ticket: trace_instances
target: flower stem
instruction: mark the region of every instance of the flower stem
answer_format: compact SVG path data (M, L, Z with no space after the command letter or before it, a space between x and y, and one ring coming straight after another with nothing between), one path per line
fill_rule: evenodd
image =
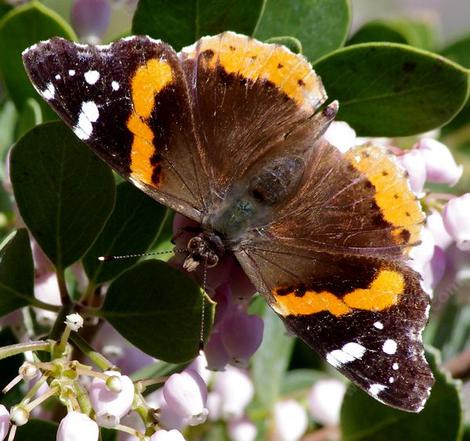
M109 370L115 366L109 361L101 354L92 348L91 345L78 334L74 332L70 337L71 342L98 367L103 370Z
M54 342L48 340L46 341L39 341L20 343L12 345L7 346L0 348L0 360L9 357L30 351L42 351L51 352L52 348Z

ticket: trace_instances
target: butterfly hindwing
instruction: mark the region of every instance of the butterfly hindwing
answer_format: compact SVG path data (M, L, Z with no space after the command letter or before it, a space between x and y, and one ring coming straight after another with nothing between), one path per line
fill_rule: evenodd
M85 143L118 172L156 199L196 220L201 220L201 213L205 208L205 196L208 192L207 181L196 170L201 168L189 105L187 88L177 55L167 44L145 37L130 37L105 46L81 45L57 38L40 43L25 51L22 57L31 80L40 94Z

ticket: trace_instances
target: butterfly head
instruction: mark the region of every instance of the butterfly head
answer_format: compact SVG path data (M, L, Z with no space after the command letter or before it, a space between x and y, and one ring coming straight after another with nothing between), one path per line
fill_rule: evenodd
M187 244L187 252L188 254L183 264L183 268L190 272L196 270L201 262L208 268L214 267L218 264L219 260L225 253L225 248L221 238L217 234L210 232L202 232L191 238Z

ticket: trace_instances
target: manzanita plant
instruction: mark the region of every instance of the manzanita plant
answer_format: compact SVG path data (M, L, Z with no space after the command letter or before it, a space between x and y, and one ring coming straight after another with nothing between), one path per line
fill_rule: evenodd
M0 440L31 440L88 441L275 440L279 441L316 440L463 440L470 435L469 353L470 317L470 110L469 102L470 38L466 37L445 48L440 47L429 24L418 19L383 20L367 23L351 36L351 9L348 0L275 0L141 1L74 0L65 15L63 1L8 2L0 3L0 146L2 156L0 203L0 346ZM229 30L283 45L305 56L320 76L330 99L339 101L339 116L323 136L342 152L371 139L387 146L407 173L411 187L427 216L421 243L411 250L411 266L422 275L422 287L433 296L429 323L424 336L428 348L426 355L436 381L426 406L419 414L408 414L382 405L346 382L294 337L287 334L281 321L261 299L235 259L228 255L215 269L199 268L191 279L182 269L184 258L177 250L185 247L194 222L170 211L112 173L55 115L31 85L22 64L21 52L35 43L57 36L84 43L103 43L134 34L162 39L178 50L204 36ZM200 338L206 341L203 353L199 351ZM124 256L109 260L102 256Z

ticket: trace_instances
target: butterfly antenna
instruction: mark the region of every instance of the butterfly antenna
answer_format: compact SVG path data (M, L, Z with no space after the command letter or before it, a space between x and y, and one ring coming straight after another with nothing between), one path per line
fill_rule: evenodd
M135 254L117 255L113 255L99 256L98 259L99 261L104 262L133 258L140 257L156 255L160 255L174 253L176 254L185 252L185 250L183 249L175 248L177 249L163 251L159 251L142 253Z
M207 256L204 261L203 270L203 283L202 288L203 286L202 301L201 318L199 348L200 351L204 350L204 339L205 317L205 296L207 292L206 290L207 284L207 267L208 269L207 260Z

